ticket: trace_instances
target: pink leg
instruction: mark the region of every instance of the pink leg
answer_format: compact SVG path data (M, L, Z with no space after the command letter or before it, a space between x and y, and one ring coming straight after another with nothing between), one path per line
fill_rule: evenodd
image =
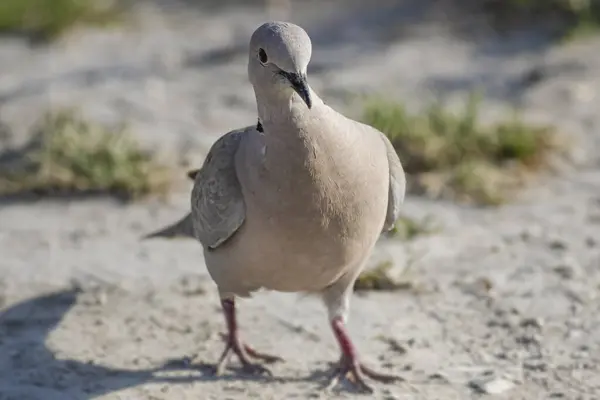
M273 356L268 354L260 353L244 343L240 340L236 314L235 303L234 299L223 299L221 302L226 321L227 329L227 333L225 336L226 346L216 366L215 371L215 375L221 375L227 366L232 353L236 354L246 372L271 375L271 372L265 367L259 364L253 363L250 358L258 359L270 363L283 360L279 357Z
M380 373L366 366L359 361L356 350L348 334L342 319L338 317L332 320L331 325L341 350L341 358L331 378L328 388L335 386L341 378L347 377L353 384L356 387L363 392L372 393L373 389L365 382L365 376L377 381L385 383L389 383L402 380L402 377Z

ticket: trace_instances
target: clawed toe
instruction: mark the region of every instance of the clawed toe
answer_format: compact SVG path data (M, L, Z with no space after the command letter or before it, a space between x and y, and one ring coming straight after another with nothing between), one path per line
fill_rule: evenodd
M244 343L241 346L246 355L253 359L260 360L268 364L279 362L283 362L284 360L283 358L278 356L267 353L260 352L256 350L252 347ZM226 334L221 334L222 339L227 343L229 339Z
M329 391L338 385L341 379L349 379L355 388L361 392L371 394L369 393L373 393L373 389L369 386L361 376L357 374L353 374L353 376L349 376L349 371L340 368L336 368L329 378L328 378L324 387L324 391Z
M225 348L219 360L214 369L214 374L218 376L223 374L228 365L231 358L232 354L236 355L242 365L242 372L255 375L263 375L272 376L271 370L262 365L251 361L251 359L259 360L267 363L271 363L284 360L282 358L268 354L259 352L242 342L238 333L235 310L235 303L233 299L223 299L222 304L227 324L227 334L221 335L225 342Z
M285 360L284 359L278 356L273 355L266 353L262 353L257 351L251 347L247 345L244 345L244 348L247 354L251 357L255 359L261 360L269 364L277 362L282 362Z
M251 361L250 359L252 358L261 360L267 363L270 363L283 360L279 357L258 352L250 347L246 345L239 343L239 341L232 342L228 342L224 351L215 367L214 373L217 377L223 374L228 365L232 355L235 353L242 365L242 372L253 375L260 375L273 376L271 371L263 365Z
M347 380L357 389L362 392L369 393L373 393L373 389L366 382L365 376L377 381L384 383L390 383L404 380L399 376L384 374L376 371L371 368L364 365L360 362L353 344L347 333L343 318L337 317L332 320L332 328L340 346L342 355L333 373L329 379L325 389L331 389L343 378Z
M404 380L403 378L397 375L389 374L382 373L374 370L372 368L368 367L361 363L360 367L363 373L370 378L376 381L384 383L390 383L399 382Z
M391 383L404 380L400 376L385 374L378 372L369 367L363 365L342 360L338 364L334 369L332 374L328 377L324 390L330 390L337 386L341 379L345 379L355 387L359 391L365 393L373 393L373 389L367 382L365 377L384 383Z
M242 372L249 375L262 376L260 375L272 377L273 375L271 371L266 367L258 363L251 362L247 360L243 361L240 359L242 366ZM228 358L219 362L215 367L214 372L215 376L221 376L224 372L228 365L229 357Z

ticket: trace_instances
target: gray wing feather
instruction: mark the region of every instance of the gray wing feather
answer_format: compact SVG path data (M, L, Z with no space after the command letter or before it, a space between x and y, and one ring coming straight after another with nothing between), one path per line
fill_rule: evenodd
M220 138L213 144L206 158L202 167L196 174L191 199L193 228L195 237L206 247L214 249L231 237L240 227L243 223L245 218L245 205L235 166L235 156L243 136L250 127L239 130L231 131Z
M389 166L389 181L388 204L385 222L383 229L385 231L391 230L400 216L400 209L405 197L406 185L406 177L400 160L391 142L384 134L380 132L380 135L386 146L386 150Z

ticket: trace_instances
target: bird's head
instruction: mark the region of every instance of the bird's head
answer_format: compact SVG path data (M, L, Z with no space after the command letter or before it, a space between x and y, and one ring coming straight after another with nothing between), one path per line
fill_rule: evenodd
M267 22L256 29L250 40L248 70L249 80L256 89L268 90L272 93L292 96L295 92L304 102L309 109L313 106L306 73L308 64L311 58L312 48L311 40L305 30L298 26L287 22Z

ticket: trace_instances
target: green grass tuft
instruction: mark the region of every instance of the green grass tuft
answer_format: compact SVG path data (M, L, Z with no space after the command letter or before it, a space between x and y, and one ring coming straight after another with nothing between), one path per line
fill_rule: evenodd
M391 270L394 264L390 261L385 261L378 265L361 273L355 282L353 289L358 292L363 291L390 291L411 289L414 283L409 280L400 280L391 276Z
M448 197L467 202L491 205L501 203L522 182L526 174L546 166L550 154L561 147L553 130L544 126L533 126L525 123L515 114L505 120L489 125L481 124L479 118L479 96L471 95L462 112L454 113L447 110L438 101L421 113L410 113L402 104L379 99L368 101L364 110L363 121L382 131L387 135L400 156L405 170L414 180L411 190L434 197Z
M393 229L387 233L388 236L407 241L413 239L418 236L436 233L440 231L441 227L430 214L422 219L418 219L405 216L401 216L397 221Z
M9 168L3 167L0 176L0 196L34 193L41 195L98 193L114 195L130 199L150 194L165 194L170 186L170 169L158 162L154 154L141 149L138 143L123 129L112 130L86 121L72 111L64 111L54 114L50 114L44 119L34 140L21 154L19 163Z
M55 38L76 25L82 24L93 25L105 25L121 19L123 9L117 0L0 0L0 32L23 34L41 40L50 40Z

